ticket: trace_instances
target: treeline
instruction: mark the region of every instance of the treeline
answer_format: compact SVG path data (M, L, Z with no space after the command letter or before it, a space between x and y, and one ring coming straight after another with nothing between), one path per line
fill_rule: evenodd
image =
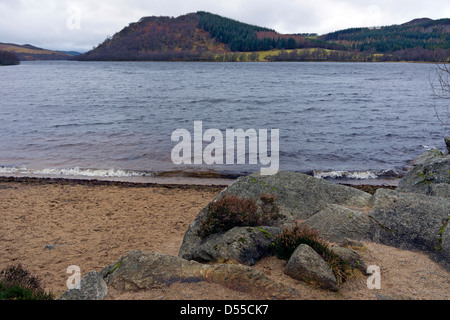
M238 21L207 12L200 11L196 13L200 17L198 26L211 34L213 38L228 45L231 51L253 51L262 50L267 47L268 49L263 50L269 50L271 43L262 39L257 39L257 31L263 31L274 32L274 30L243 23Z
M16 65L20 64L20 60L19 59L14 53L2 50L0 50L0 65L4 65L2 66L9 65Z
M439 51L441 55L437 56L435 51L424 49L419 47L419 48L406 49L397 51L389 54L382 54L370 52L348 51L341 51L321 49L293 50L289 51L283 50L275 55L269 55L264 58L268 61L324 61L347 62L401 62L405 61L418 62L446 62L450 60L450 50L448 49Z
M433 50L439 47L445 49L450 48L450 43L448 37L448 32L450 28L450 19L443 19L427 21L422 23L408 24L397 26L391 26L376 28L352 28L330 33L318 38L324 41L341 44L348 50L371 51L375 51L381 53L391 53L402 50L420 48ZM447 35L447 40L444 36Z
M417 48L400 50L390 54L382 54L370 52L331 50L318 48L310 49L276 50L271 54L267 54L262 59L259 52L237 52L215 53L204 51L175 51L153 52L139 52L141 53L122 51L117 53L113 56L103 55L105 54L73 57L80 61L86 60L107 61L195 61L211 62L256 62L260 61L279 62L283 61L302 62L324 61L345 62L401 62L405 61L426 62L445 62L450 61L450 50L440 50L438 55L433 51L421 48Z
M441 48L445 53L439 57L439 61L447 61L450 44L448 40L450 29L450 19L433 20L429 19L419 19L404 25L371 29L367 28L354 28L335 32L319 37L296 34L278 34L274 30L245 23L206 12L200 11L175 18L171 17L145 17L136 23L132 23L87 53L73 58L77 60L124 61L133 60L156 61L261 61L265 60L274 61L438 61L433 51ZM265 52L262 56L257 52Z
M214 53L206 51L175 51L153 52L141 52L139 53L122 51L114 55L113 57L104 55L104 54L84 56L78 56L73 58L74 60L83 61L155 61L174 62L178 61L219 62L243 62L260 61L258 52L248 53L231 52L221 53Z
M92 53L88 55L84 55L73 57L73 60L82 61L213 61L212 59L210 60L202 58L202 52L192 51L171 51L173 50L165 51L157 51L137 52L133 51L121 50L121 51L109 54L103 52L97 53Z
M196 13L200 17L199 22L199 27L210 33L217 41L225 43L233 52L243 52L266 51L274 49L292 49L304 46L304 42L299 41L299 35L292 35L292 36L277 34L274 30L244 23L207 12L200 11ZM264 32L272 36L262 37L258 37L258 34L264 34Z

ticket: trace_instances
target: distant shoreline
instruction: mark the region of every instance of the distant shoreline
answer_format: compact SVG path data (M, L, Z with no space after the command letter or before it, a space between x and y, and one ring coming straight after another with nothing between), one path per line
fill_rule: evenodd
M202 61L200 60L196 61L184 60L177 61L155 60L94 60L83 60L85 61L59 59L57 60L21 60L21 63L26 62L59 62L63 61L79 63L93 63L97 62L112 63L134 62L135 63L144 62L171 63L278 63L282 62L283 63L287 62L292 63L359 63L382 64L386 63L393 64L398 63L405 64L403 63L420 64L445 64L446 62L420 61L407 61L409 60L401 61L343 61L325 60L303 61L292 61L288 60L282 61L266 61L268 60L260 61Z

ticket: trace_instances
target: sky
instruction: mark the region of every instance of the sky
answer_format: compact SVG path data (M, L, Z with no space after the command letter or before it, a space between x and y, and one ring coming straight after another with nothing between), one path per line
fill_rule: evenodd
M91 49L123 28L145 16L169 16L174 17L197 11L207 11L243 22L270 28L282 33L315 33L322 34L353 27L365 27L382 26L405 23L413 19L425 17L435 19L450 18L450 1L446 0L279 0L105 0L0 0L0 42L22 44L29 44L48 49L85 52Z

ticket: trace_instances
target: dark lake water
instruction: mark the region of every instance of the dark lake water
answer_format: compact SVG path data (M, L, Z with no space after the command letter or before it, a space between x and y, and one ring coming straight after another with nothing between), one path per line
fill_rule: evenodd
M430 76L435 66L431 64L387 63L175 63L141 62L24 62L18 66L0 68L0 175L47 175L113 178L123 180L130 178L145 179L168 176L177 177L197 173L218 177L225 175L237 176L259 170L262 165L173 165L170 152L177 143L170 140L173 130L183 128L193 133L194 121L202 121L204 130L215 128L223 132L227 129L279 129L280 169L303 172L315 171L316 176L363 178L398 176L407 162L432 147L445 149L443 137L450 134L436 119L434 105L440 111L448 109L448 101L435 99L431 93Z

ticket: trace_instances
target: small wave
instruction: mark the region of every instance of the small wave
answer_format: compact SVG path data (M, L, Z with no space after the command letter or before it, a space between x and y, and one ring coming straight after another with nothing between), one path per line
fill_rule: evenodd
M350 179L374 179L378 178L378 175L373 172L369 171L353 171L355 172L347 171L315 171L314 169L313 173L314 177L323 179L328 178L337 179L341 179L345 178Z
M435 147L430 146L426 145L421 145L421 147L427 151L434 149Z
M92 123L75 123L61 124L57 124L50 127L55 128L60 128L73 127L92 126L96 126L111 125L115 123L113 122L94 122Z
M405 172L400 170L401 171L394 169L386 169L388 170L383 170L379 172L377 172L378 177L389 178L400 178L404 176Z
M18 168L12 167L0 167L0 174L41 175L45 176L48 175L84 177L93 177L106 178L110 177L115 178L138 177L152 177L156 175L152 172L140 171L127 170L119 169L87 169L75 167L76 168L56 169L51 168L39 169Z
M18 173L21 169L20 169L13 167L0 167L0 174L14 174Z

